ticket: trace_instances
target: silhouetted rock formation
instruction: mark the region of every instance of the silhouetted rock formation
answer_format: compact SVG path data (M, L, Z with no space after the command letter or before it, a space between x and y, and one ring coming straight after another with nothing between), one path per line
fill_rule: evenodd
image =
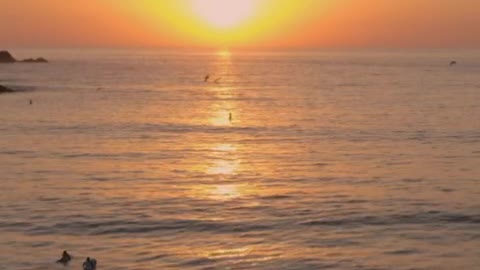
M28 63L48 63L48 62L45 58L41 57L37 58L36 59L32 58L25 59L21 61L17 61L8 51L0 51L0 63L13 63L17 62Z
M16 62L16 59L7 51L0 51L0 63L12 63Z
M0 85L0 94L3 93L10 93L15 91L7 87Z
M39 57L41 58L35 58L37 59L30 58L22 60L21 62L28 63L48 63L48 62L45 58Z

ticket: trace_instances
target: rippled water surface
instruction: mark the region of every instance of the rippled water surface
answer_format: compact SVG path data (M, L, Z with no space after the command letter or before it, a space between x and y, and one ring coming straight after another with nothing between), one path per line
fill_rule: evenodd
M24 64L0 65L0 83L21 91L0 97L0 269L64 269L54 263L65 248L72 253L75 259L67 269L79 269L86 256L96 257L102 269L480 269L480 52L363 52L205 53L181 51L158 51L56 50L40 51L18 50L13 53L19 58L44 56L52 61L47 65ZM451 59L457 60L458 66L448 67ZM211 74L209 82L203 82L205 74Z

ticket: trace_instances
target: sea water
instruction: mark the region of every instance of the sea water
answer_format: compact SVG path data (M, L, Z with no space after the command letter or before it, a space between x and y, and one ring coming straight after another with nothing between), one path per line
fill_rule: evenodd
M75 257L67 269L79 269L87 256L97 258L99 269L370 269L480 269L480 51L332 51L218 52L175 50L22 50L11 50L17 58L44 57L51 61L47 64L0 64L0 84L17 89L16 93L0 94L0 269L64 269L54 263L65 249ZM454 59L459 64L449 66Z

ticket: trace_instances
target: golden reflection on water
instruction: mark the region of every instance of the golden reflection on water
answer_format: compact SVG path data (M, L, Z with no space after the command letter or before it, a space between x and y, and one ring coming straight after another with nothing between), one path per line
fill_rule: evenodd
M237 154L238 146L231 144L217 144L210 147L211 152L215 153L215 160L209 163L205 168L206 173L213 176L219 176L221 180L229 180L229 178L235 175L240 168L241 164L241 160ZM204 194L199 196L215 200L229 200L241 197L245 194L246 187L244 185L236 184L215 184L211 185L203 186L198 190Z
M252 198L256 196L263 190L252 184L248 183L220 183L218 184L206 184L194 185L190 190L188 195L195 198L207 200L220 201L231 201L239 199ZM242 205L257 206L258 202L254 200L247 200L242 202Z
M208 147L208 151L212 156L212 160L205 161L204 163L197 166L193 169L207 174L209 178L211 177L212 184L202 184L192 185L189 196L190 195L197 198L221 201L226 201L245 197L245 196L253 194L257 192L254 186L252 186L247 183L232 183L232 178L241 170L242 160L237 152L240 146L233 144L222 143L218 144L213 144Z
M230 106L225 106L225 108L218 108L212 115L208 122L213 125L216 126L229 126L233 124L233 117L235 110L235 109ZM229 116L231 115L232 117Z
M231 98L235 98L237 88L232 86L237 80L234 72L233 71L233 65L230 51L222 51L217 53L218 59L214 67L215 73L213 78L214 82L209 84L208 85L207 91L211 92L216 98L208 108L210 117L207 122L212 125L217 126L228 126L233 124L233 116L238 115L237 103Z
M220 57L225 58L229 58L231 57L231 53L228 49L224 49L219 51L218 50L217 55Z
M205 252L204 254L200 254L204 257L211 259L228 259L244 257L248 255L252 252L252 248L247 247L243 247L241 248L224 249L220 249L218 250Z
M205 191L206 191L210 199L219 200L230 200L235 199L240 197L244 194L241 187L239 185L231 184L226 184L224 185L215 185L208 187L207 186Z
M214 184L210 185L202 184L197 185L193 185L189 191L189 196L200 199L208 200L223 201L227 201L236 198L238 198L239 194L238 189L232 188L229 190L222 190L222 185L216 185Z
M231 175L232 175L236 172L240 165L240 161L238 160L216 160L208 167L207 172L209 174Z
M229 152L235 152L237 151L237 147L235 145L229 144L219 144L212 147L212 150L216 151Z
M198 185L193 186L191 192L193 196L200 198L221 201L231 200L243 197L252 193L252 188L246 184L242 183L231 184L231 178L241 171L242 159L238 152L241 145L226 142L211 145L206 150L209 155L213 155L211 159L206 160L201 164L195 165L193 169L207 174L217 181L222 181L218 184ZM232 57L231 53L227 50L217 52L217 61L214 68L215 71L214 80L207 85L207 91L211 92L215 98L213 99L211 104L206 108L208 117L205 122L211 125L216 126L228 127L234 124L240 124L238 117L239 112L238 105L234 98L236 94L235 92L238 86L232 87L236 80L233 70Z

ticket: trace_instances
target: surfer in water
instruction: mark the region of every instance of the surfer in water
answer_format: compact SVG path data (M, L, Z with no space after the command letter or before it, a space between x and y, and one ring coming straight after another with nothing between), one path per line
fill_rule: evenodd
M96 259L94 259L89 257L88 256L86 260L83 264L83 269L86 270L96 270L96 267L97 263Z
M72 258L70 254L65 250L64 249L62 256L58 261L57 259L57 263L64 264L62 265L67 265L71 260Z

